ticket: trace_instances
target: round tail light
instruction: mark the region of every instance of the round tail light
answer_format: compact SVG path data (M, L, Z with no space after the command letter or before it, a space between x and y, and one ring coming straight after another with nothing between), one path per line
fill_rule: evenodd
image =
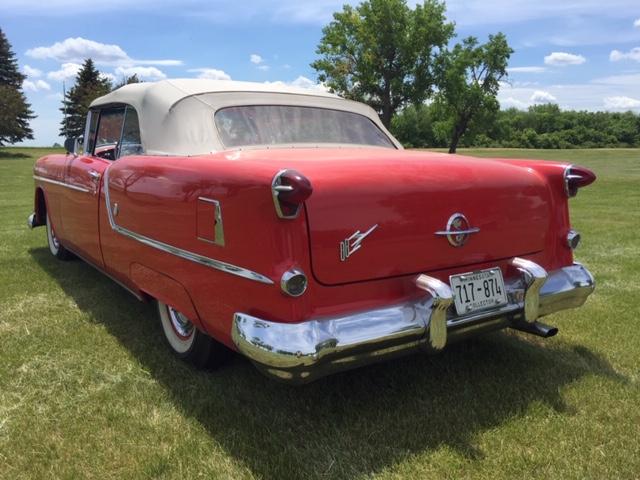
M281 288L283 292L292 297L297 297L303 294L306 290L308 283L307 276L300 270L295 268L285 272L281 278Z

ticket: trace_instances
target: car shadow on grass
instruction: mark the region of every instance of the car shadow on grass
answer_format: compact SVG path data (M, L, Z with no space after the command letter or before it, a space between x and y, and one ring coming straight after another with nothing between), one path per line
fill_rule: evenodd
M177 408L200 423L216 443L259 478L350 478L372 474L412 457L442 447L447 447L470 459L482 458L485 454L476 444L476 436L534 408L548 409L551 415L574 415L563 399L561 389L587 376L601 376L619 382L625 382L603 358L584 347L565 344L562 337L545 341L510 333L496 333L449 347L437 357L416 355L335 375L299 388L277 383L260 375L247 360L237 355L224 367L214 371L196 371L173 357L165 345L153 306L140 302L81 260L62 264L52 259L45 247L29 251L42 269L57 281L68 296L96 322L102 325L127 348L152 376L166 388ZM166 464L147 466L152 470L172 468Z

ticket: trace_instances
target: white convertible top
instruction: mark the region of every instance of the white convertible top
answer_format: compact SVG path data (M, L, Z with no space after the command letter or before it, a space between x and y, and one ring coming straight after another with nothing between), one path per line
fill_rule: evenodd
M196 79L170 79L157 82L148 82L126 85L93 101L90 107L125 104L134 108L138 115L143 148L147 154L166 155L192 155L209 153L224 149L214 123L214 112L225 107L244 105L282 105L309 106L347 111L360 114L370 119L399 146L383 126L374 110L363 104L343 99L328 92L286 86L280 83L260 83Z

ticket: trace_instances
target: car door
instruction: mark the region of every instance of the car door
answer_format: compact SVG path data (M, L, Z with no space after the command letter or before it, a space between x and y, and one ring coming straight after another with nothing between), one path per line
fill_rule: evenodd
M131 139L122 144L123 132L131 130L131 126L125 128L125 123L134 123L137 132L137 116L134 109L123 105L119 105L90 111L87 123L85 147L84 153L71 159L68 164L66 174L66 182L79 188L69 191L63 205L66 241L74 252L98 266L104 267L99 238L99 212L100 192L104 170L122 154L130 154L133 147ZM132 119L132 113L135 121L125 122L125 118Z

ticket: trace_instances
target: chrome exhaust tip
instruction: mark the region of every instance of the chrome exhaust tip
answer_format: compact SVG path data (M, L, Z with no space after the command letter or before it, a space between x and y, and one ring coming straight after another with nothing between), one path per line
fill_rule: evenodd
M544 338L549 338L555 336L558 332L558 328L553 326L548 325L537 321L530 323L522 321L517 321L512 323L510 327L517 330L535 335Z

